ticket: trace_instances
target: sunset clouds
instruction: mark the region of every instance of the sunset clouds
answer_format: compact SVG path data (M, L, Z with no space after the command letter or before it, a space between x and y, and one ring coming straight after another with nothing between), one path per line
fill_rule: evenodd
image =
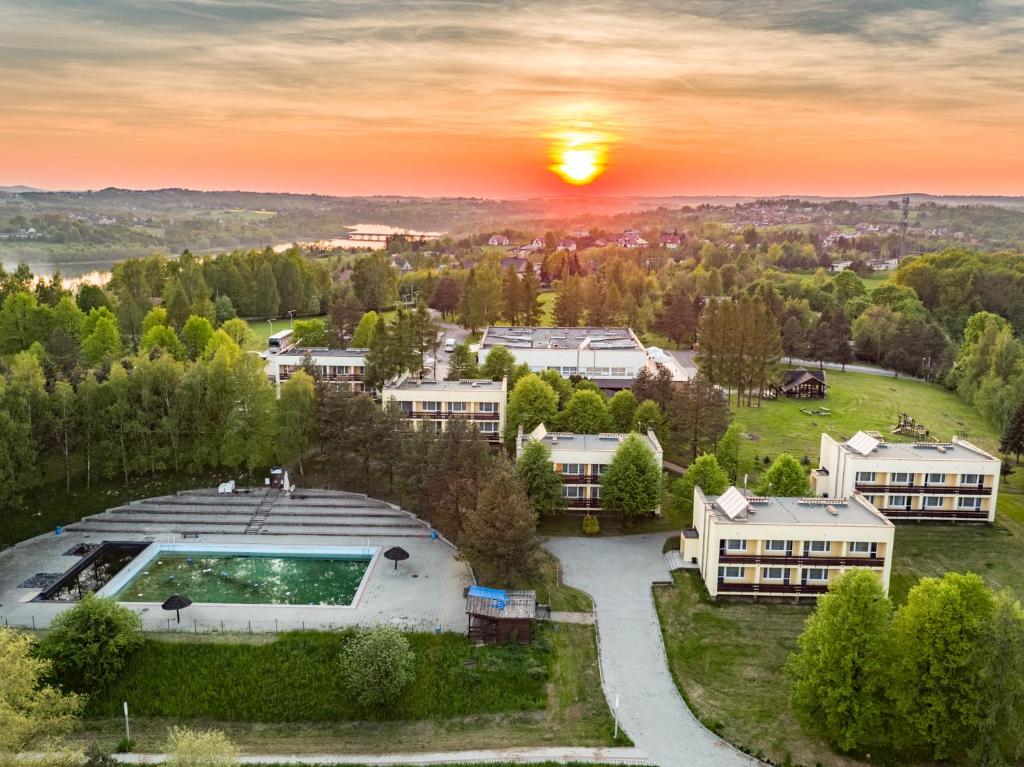
M244 4L224 1L0 0L0 182L56 187L171 186L360 193L461 194L504 196L558 193L565 185L548 170L550 135L583 127L615 136L607 171L592 187L601 193L865 193L903 191L1023 193L1024 182L1024 2L869 2L824 4L807 0L665 2L321 2L317 0L269 0Z

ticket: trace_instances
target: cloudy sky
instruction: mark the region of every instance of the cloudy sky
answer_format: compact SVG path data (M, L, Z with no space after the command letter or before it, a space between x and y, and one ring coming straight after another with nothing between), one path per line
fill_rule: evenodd
M602 137L608 169L586 190L601 194L862 194L913 191L1024 195L1024 0L935 0L828 2L817 0L593 0L582 2L455 0L384 0L377 2L310 0L0 0L0 184L28 184L47 188L180 187L362 194L377 193L515 196L576 192L550 171L550 146L578 131Z

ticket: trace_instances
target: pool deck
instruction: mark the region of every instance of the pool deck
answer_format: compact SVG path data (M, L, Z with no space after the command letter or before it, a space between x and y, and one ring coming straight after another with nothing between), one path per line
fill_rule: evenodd
M393 563L378 555L366 576L358 602L352 606L196 604L182 611L181 625L157 604L127 604L141 614L147 631L244 632L262 633L288 630L329 629L346 626L387 624L409 631L467 631L463 590L472 580L470 568L444 540L432 538L419 521L421 534L411 536L408 529L359 529L359 535L346 535L344 529L321 533L303 530L301 534L251 535L243 532L219 533L174 532L146 521L118 524L115 529L96 529L85 520L83 524L71 526L59 536L52 533L32 538L0 553L0 624L44 628L59 613L75 603L31 602L43 588L21 588L21 584L39 573L63 573L82 558L64 553L78 544L108 541L152 541L201 547L205 544L232 544L288 550L343 547L374 548L383 551L397 544L411 554L395 571ZM340 493L318 497L347 500L358 496ZM217 518L216 509L202 510L212 524ZM203 496L203 504L216 506L216 497ZM381 509L381 501L367 501L373 509ZM366 513L356 504L354 514Z

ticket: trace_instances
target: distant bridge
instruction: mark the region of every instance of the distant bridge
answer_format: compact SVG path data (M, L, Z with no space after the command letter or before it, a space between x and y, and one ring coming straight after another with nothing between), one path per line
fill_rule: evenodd
M387 243L398 237L411 241L425 242L426 240L435 238L441 235L434 233L426 233L404 232L388 233L366 232L357 232L349 232L344 238L351 240L373 242L382 242Z

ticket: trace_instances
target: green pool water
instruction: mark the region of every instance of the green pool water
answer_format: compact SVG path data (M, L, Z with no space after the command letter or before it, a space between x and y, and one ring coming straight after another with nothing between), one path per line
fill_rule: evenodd
M185 595L195 603L220 603L298 605L350 605L370 563L369 556L330 557L177 552L159 554L116 593L117 600L131 602L162 602L175 593Z

